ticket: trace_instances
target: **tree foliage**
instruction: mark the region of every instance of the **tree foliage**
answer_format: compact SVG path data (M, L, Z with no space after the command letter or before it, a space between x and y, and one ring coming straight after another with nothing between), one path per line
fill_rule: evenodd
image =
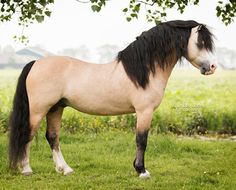
M0 22L9 21L12 19L13 15L17 14L17 15L19 19L19 23L20 25L24 24L28 24L33 22L35 20L40 23L44 20L45 16L50 16L51 12L48 7L49 4L54 3L54 0L0 0Z
M175 9L179 11L181 13L183 13L186 7L190 5L198 5L200 0L129 0L129 3L127 7L122 10L126 14L126 18L128 22L135 18L138 18L141 8L145 7L147 21L152 22L158 23L164 19L167 15L166 10L169 9ZM220 18L225 25L227 25L233 22L233 20L236 15L236 1L234 0L231 0L227 1L218 1L218 3L215 9L216 9L216 16ZM86 2L91 3L91 7L94 12L98 12L102 9L101 8L105 6L107 1L111 1L109 0L91 0ZM77 0L79 2L83 2L85 1Z
M40 22L44 21L45 17L50 17L51 13L49 5L56 2L53 0L0 0L0 22L6 22L11 20L15 14L18 18L19 25L27 26L35 21ZM139 17L140 11L142 9L146 10L146 15L147 21L152 22L158 23L166 17L167 15L166 11L169 9L175 9L182 13L183 13L186 7L190 5L198 5L200 0L127 0L127 7L124 7L123 11L126 16L127 21L131 21L131 20ZM236 1L234 0L222 1L224 0L219 0L216 9L216 16L220 18L223 22L226 25L230 24L233 20L236 15ZM96 12L100 12L107 2L113 0L74 0L83 3L90 3L92 11Z
M51 12L48 7L48 5L54 3L54 0L0 0L0 23L3 22L11 21L12 20L14 15L17 16L18 20L18 24L24 27L28 27L27 26L35 21L40 22L38 23L43 22L45 17L50 17L51 13ZM27 38L25 35L21 34L20 36L14 36L15 39L17 39L23 43L23 42L27 42Z
M236 1L234 0L229 0L229 2L225 3L222 1L218 1L218 6L216 8L217 13L217 17L220 17L223 22L227 25L231 23L233 20L233 19L236 15Z

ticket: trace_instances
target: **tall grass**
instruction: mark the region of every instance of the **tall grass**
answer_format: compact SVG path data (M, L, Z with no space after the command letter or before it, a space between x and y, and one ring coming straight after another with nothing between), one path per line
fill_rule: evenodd
M204 133L236 134L236 71L224 71L218 70L215 75L207 76L203 76L196 70L192 71L188 70L180 70L176 69L172 74L170 78L166 89L165 96L160 106L155 112L152 123L152 131L160 132L164 133L170 131L179 134L186 134L190 135L196 133L206 134ZM83 114L69 108L65 112L63 116L63 127L72 133L77 131L90 132L98 132L104 130L133 130L136 122L134 114L122 116L108 117L99 117ZM0 70L0 131L7 131L7 123L12 104L12 100L19 71L13 70Z

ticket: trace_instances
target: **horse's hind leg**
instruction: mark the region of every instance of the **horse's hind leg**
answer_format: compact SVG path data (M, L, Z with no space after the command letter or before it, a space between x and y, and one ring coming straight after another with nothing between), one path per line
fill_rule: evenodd
M72 173L73 171L67 164L64 159L59 146L59 132L61 125L61 119L64 108L62 107L57 107L55 111L54 109L49 111L46 117L47 119L47 125L46 138L49 144L52 151L53 159L56 166L56 171L65 175L68 175Z
M43 117L44 117L44 114L33 114L33 112L31 112L30 121L30 132L31 130L30 137L30 141L27 143L26 148L26 153L24 158L21 162L21 173L25 175L30 175L32 174L32 170L30 164L29 165L30 148L31 141L32 141L39 127Z

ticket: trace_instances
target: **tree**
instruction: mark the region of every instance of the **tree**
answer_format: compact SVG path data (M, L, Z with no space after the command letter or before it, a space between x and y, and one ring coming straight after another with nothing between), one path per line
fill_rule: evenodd
M44 20L45 16L50 17L51 13L51 12L48 7L49 4L54 3L54 0L0 0L0 23L3 22L11 21L14 15L18 16L18 23L20 26L21 24L23 28L34 22L35 20L40 23ZM15 39L17 39L23 43L27 43L29 41L28 40L26 36L22 34L21 36L14 36Z
M23 27L27 26L35 21L40 22L44 21L45 17L50 17L51 13L49 5L55 2L54 0L0 0L0 22L4 22L9 21L13 18L13 15L17 15L19 19L19 25L22 25ZM200 0L127 0L128 6L122 10L126 15L127 22L135 18L138 18L141 8L145 8L146 12L147 21L152 22L159 23L166 15L166 9L177 9L181 13L183 13L186 7L192 4L197 5ZM223 1L225 0L218 0L218 3L216 7L216 16L220 18L223 22L226 25L230 24L233 20L236 15L236 0ZM92 11L99 12L106 5L107 1L113 1L111 0L74 0L83 3L90 3Z
M0 16L0 21L2 22L11 20L14 14L18 14L19 20L19 25L23 25L31 23L35 20L39 21L37 22L41 22L43 21L45 16L50 16L51 14L50 10L48 9L48 5L55 2L53 1L55 0L0 0L0 11L1 9Z

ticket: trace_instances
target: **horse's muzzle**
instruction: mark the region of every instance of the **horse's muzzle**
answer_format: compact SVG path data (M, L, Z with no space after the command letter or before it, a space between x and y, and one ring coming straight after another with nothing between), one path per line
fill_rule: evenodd
M203 63L201 67L200 66L200 70L201 74L205 75L209 75L214 73L217 67L217 65L215 63L211 64L207 63Z

